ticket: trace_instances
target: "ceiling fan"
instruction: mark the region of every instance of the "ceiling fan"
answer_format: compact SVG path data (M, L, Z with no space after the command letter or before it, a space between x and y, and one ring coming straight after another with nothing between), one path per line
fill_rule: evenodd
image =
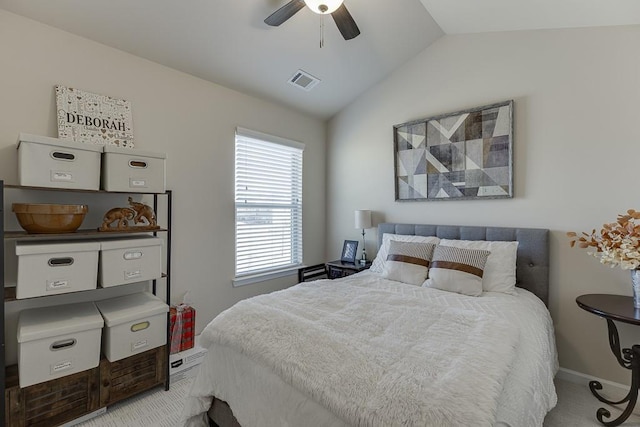
M264 20L267 25L274 26L279 26L301 10L305 5L314 12L321 15L331 14L332 17L345 40L349 40L355 38L360 34L360 30L344 4L342 0L291 0Z

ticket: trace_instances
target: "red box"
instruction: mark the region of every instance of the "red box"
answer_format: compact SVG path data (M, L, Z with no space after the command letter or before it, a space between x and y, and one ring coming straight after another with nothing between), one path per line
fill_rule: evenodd
M172 354L189 349L194 347L195 323L195 310L192 306L180 305L180 311L182 323L181 327L176 327L176 319L178 315L179 308L175 306L171 306L170 311L171 333L171 348L170 353Z

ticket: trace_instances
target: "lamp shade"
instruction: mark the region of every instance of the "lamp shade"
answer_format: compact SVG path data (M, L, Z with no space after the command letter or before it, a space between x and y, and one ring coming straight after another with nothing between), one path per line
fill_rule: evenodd
M305 0L306 5L314 12L318 14L329 14L333 12L339 8L343 2L343 0Z
M355 229L366 229L372 227L371 212L370 210L355 210Z

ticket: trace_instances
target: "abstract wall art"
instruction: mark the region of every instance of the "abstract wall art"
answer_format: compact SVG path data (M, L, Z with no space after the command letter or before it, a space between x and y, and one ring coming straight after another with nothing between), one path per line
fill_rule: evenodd
M395 201L452 200L513 198L513 100L419 120L394 126L395 180Z

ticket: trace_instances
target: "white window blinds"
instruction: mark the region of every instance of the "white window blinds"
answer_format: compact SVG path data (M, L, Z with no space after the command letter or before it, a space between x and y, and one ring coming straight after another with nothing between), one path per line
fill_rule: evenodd
M236 261L236 277L267 272L297 265L302 262L302 162L303 144L244 129L238 128L236 132L235 187Z

